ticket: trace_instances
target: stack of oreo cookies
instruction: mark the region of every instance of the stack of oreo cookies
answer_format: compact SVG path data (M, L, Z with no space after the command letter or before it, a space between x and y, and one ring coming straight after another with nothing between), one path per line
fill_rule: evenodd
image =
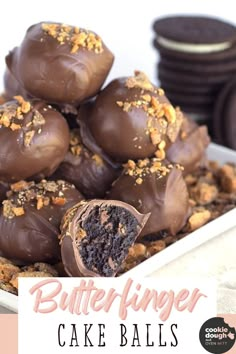
M214 111L221 91L236 75L236 27L233 25L214 18L204 17L177 16L173 17L167 17L156 20L153 27L156 34L154 41L155 48L159 50L160 60L158 64L158 78L162 87L173 104L181 106L182 110L193 115L199 123L207 123L213 136L217 138L219 134L215 133L215 129L219 129L219 122L215 125L214 118ZM226 142L225 145L231 145Z

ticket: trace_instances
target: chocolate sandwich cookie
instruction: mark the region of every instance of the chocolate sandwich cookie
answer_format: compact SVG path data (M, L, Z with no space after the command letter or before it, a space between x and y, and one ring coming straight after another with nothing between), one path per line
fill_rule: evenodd
M203 126L199 127L195 122L185 115L184 115L183 121L179 135L175 143L170 146L166 153L167 159L172 163L176 163L182 165L184 168L183 174L193 173L197 168L202 167L206 164L206 149L210 142L210 138L208 135L207 127Z
M67 209L82 200L82 196L73 185L63 181L50 181L42 180L40 183L21 181L11 185L11 190L8 194L8 199L3 201L3 206L0 213L0 248L4 255L8 258L24 264L35 262L57 262L60 258L60 249L58 240L59 226L62 218Z
M70 146L64 160L51 178L63 179L75 185L83 194L86 198L99 198L104 197L105 194L111 186L112 182L118 177L121 172L119 168L117 170L103 160L98 154L95 154L85 147L81 140L79 129L72 129L70 133Z
M129 250L142 230L149 217L149 214L143 215L130 205L122 202L110 200L93 200L86 202L82 202L69 209L63 218L61 225L61 235L60 239L61 247L61 254L64 267L69 276L98 276L107 277L116 275L122 264L128 255Z
M193 73L191 73L183 72L172 69L167 68L163 63L164 62L160 62L158 66L158 76L161 82L169 81L179 83L180 86L185 84L190 85L201 85L199 86L208 85L217 85L226 83L231 77L233 75L230 73L222 73L218 75L211 74L205 75L200 75Z
M236 150L236 122L235 118L236 110L236 79L228 83L222 90L217 98L214 110L213 119L213 133L215 140L219 143L227 146L231 148Z
M126 162L129 158L136 159L154 156L163 159L165 147L169 146L176 140L182 121L182 116L177 114L162 90L154 86L145 74L140 72L135 72L134 76L123 78L113 80L106 88L99 93L88 113L80 115L81 133L84 143L93 151L98 146L99 152L104 158L118 162Z
M6 103L0 106L0 139L1 143L0 166L0 181L13 182L22 179L40 179L51 175L63 160L68 149L69 143L69 129L65 120L61 114L43 101L33 100L35 101L26 101L20 96L15 96L15 100Z
M228 60L233 61L236 55L236 45L234 45L230 48L226 50L218 52L204 54L192 53L188 53L180 51L167 49L161 46L157 43L156 38L155 40L154 38L153 43L154 48L158 50L159 54L163 57L164 56L172 59L173 60L177 59L178 60L195 62L199 63L200 62L208 64L208 63L212 63L222 61L226 61Z
M235 40L236 42L236 27L233 25L224 21L214 18L199 16L171 16L156 20L153 27L156 34L155 45L162 54L184 59L184 60L203 61L225 60L235 57L236 51Z
M114 56L105 45L100 37L95 33L91 31L76 27L62 24L61 23L39 23L32 26L27 30L25 37L21 45L13 50L6 58L6 62L9 69L24 90L31 96L43 99L50 103L67 104L78 104L88 98L97 94L105 80L113 64Z
M189 95L199 95L201 96L205 94L210 95L212 96L217 94L222 87L222 85L220 84L213 85L211 84L196 85L192 83L193 84L185 84L180 86L179 84L171 79L167 80L166 79L160 83L162 87L165 92L169 91L175 93L181 93Z
M129 160L125 167L123 174L115 181L108 196L109 198L123 201L132 205L140 212L145 214L150 212L151 214L146 224L139 237L151 234L156 234L162 231L167 231L174 235L183 227L187 219L189 210L189 198L186 184L183 178L182 172L183 168L179 165L175 165L165 161L161 162L155 158L151 159L146 159L136 162Z
M174 92L170 90L167 89L165 92L167 96L170 100L172 102L175 104L175 102L178 102L178 105L181 106L185 104L192 105L192 106L197 105L213 105L215 101L215 97L214 95L204 94L206 95L195 94L195 95L190 93L188 94L180 92Z
M182 72L186 72L201 75L219 75L223 73L235 73L236 71L236 62L235 58L232 58L232 60L229 60L213 62L206 63L183 60L179 60L175 58L162 55L161 55L160 59L164 67L168 68L166 69L174 70Z

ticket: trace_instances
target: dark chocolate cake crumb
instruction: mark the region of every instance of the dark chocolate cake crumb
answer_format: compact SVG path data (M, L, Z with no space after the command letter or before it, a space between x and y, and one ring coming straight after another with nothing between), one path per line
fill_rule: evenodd
M83 221L83 229L86 236L81 238L80 245L80 254L86 267L89 269L98 273L102 276L112 276L116 268L120 266L125 257L128 250L132 245L137 232L138 222L136 218L128 211L123 208L114 206L108 206L102 207L96 206L87 218Z

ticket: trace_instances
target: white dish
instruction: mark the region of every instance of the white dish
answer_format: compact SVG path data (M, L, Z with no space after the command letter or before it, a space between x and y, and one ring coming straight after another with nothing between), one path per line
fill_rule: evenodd
M133 277L142 275L143 277L148 276L167 264L204 243L220 235L236 226L236 208L218 218L190 234L186 237L173 244L159 253L153 256L139 265L122 275L124 277L133 276ZM221 163L232 162L236 163L236 152L212 143L208 149L208 155L209 159L215 160ZM4 307L14 312L18 311L18 297L4 291L0 290L0 306Z

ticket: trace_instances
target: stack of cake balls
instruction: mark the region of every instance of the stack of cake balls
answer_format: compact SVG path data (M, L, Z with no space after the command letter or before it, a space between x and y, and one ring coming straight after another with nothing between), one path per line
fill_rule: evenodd
M103 89L101 88L113 64L114 56L95 32L59 23L39 23L29 28L20 46L13 49L6 58L7 69L4 77L5 91L2 98L5 102L0 107L0 192L2 204L0 219L0 253L21 266L36 262L45 262L52 264L62 261L66 272L70 276L112 276L116 275L136 240L166 231L174 235L184 226L190 214L189 197L183 175L193 171L206 163L205 150L209 142L206 126L200 127L170 103L163 90L153 85L144 73L136 71L132 76L115 79Z

